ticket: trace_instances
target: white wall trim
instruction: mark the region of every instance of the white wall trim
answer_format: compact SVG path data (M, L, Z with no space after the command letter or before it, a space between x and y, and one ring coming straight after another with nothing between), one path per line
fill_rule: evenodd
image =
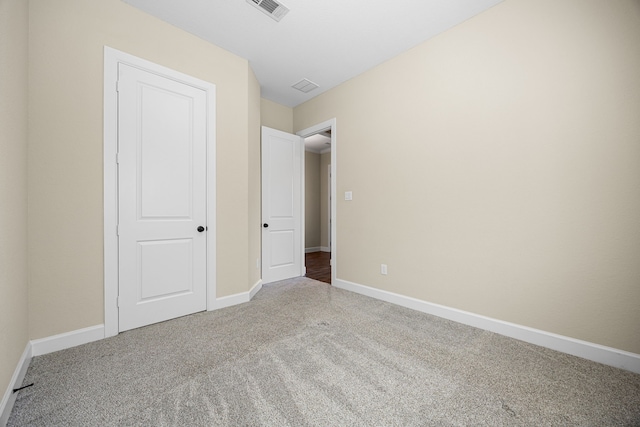
M224 308L240 304L245 303L250 301L250 292L243 292L223 297L217 298L215 302L215 306L208 311L210 311Z
M319 247L315 247L305 248L305 253L324 252L331 252L330 248L325 246L317 246Z
M118 79L118 64L122 63L184 83L203 90L207 93L207 257L207 310L215 309L216 301L216 181L216 134L215 130L216 106L216 86L211 83L185 74L109 47L104 45L104 81L103 94L104 98L103 129L104 211L104 325L104 337L116 336L119 332L117 299L118 295L118 239L116 233L118 221L118 197L116 156L117 152L117 119L118 111L116 86Z
M25 345L25 349L18 362L7 388L0 403L0 426L5 426L7 423L16 399L17 397L17 393L13 393L13 389L20 387L24 379L32 357L32 347L30 341Z
M118 238L116 232L118 220L118 202L117 169L115 158L117 154L117 97L113 87L118 78L117 67L117 51L105 46L104 51L104 87L103 100L104 104L103 119L103 196L104 222L103 226L104 244L104 320L106 336L115 336L118 332L118 309L117 305L118 289Z
M261 279L255 283L249 291L218 298L215 300L215 304L213 308L208 308L208 311L211 311L245 303L249 301L254 297L256 293L262 289L263 283Z
M250 290L249 293L249 298L251 301L256 294L258 292L262 289L262 279L258 280Z
M32 351L32 356L34 357L62 350L99 340L105 338L105 326L101 324L48 337L31 341Z
M600 363L640 374L640 355L633 353L528 327L472 313L378 289L339 279L335 279L334 286L339 288L357 293L405 307L496 333L530 343Z
M28 342L22 355L19 360L13 375L0 403L0 426L6 425L17 396L12 390L19 387L23 381L32 358L38 356L96 341L105 338L105 326L101 324L40 339L32 340Z
M331 193L332 183L332 166L330 163L327 168L327 185L328 183L327 192L327 220L326 224L327 228L327 243L328 245L325 252L331 252L332 240L332 205L336 202L333 198Z

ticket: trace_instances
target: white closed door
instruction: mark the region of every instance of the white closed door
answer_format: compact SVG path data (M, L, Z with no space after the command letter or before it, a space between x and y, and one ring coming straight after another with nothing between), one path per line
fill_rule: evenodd
M119 213L118 231L119 241L119 332L197 312L206 310L206 176L207 104L205 91L171 79L123 64L119 64L118 97L118 191Z
M303 141L301 137L262 126L262 275L263 284L303 275L302 218L302 153Z

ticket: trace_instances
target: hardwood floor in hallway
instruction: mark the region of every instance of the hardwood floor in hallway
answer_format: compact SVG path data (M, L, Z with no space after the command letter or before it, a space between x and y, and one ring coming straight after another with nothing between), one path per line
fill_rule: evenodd
M331 267L330 262L331 256L331 252L314 252L305 254L306 270L306 277L331 284Z

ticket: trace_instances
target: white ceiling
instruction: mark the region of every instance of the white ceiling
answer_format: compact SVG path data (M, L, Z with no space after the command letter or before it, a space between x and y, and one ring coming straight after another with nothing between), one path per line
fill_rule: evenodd
M300 0L277 0L291 11L278 23L244 0L122 0L127 3L248 60L261 85L262 97L290 107L298 105L458 24L499 3L504 0L324 0L320 1ZM321 86L306 94L290 87L304 77Z
M328 135L323 133L319 133L306 138L305 139L305 150L310 151L316 153L320 153L327 152L331 150L331 137Z

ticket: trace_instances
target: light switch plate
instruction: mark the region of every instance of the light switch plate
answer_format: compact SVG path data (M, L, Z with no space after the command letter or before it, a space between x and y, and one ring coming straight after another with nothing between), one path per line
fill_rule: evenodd
M345 194L345 200L350 201L352 200L352 191L346 191Z

